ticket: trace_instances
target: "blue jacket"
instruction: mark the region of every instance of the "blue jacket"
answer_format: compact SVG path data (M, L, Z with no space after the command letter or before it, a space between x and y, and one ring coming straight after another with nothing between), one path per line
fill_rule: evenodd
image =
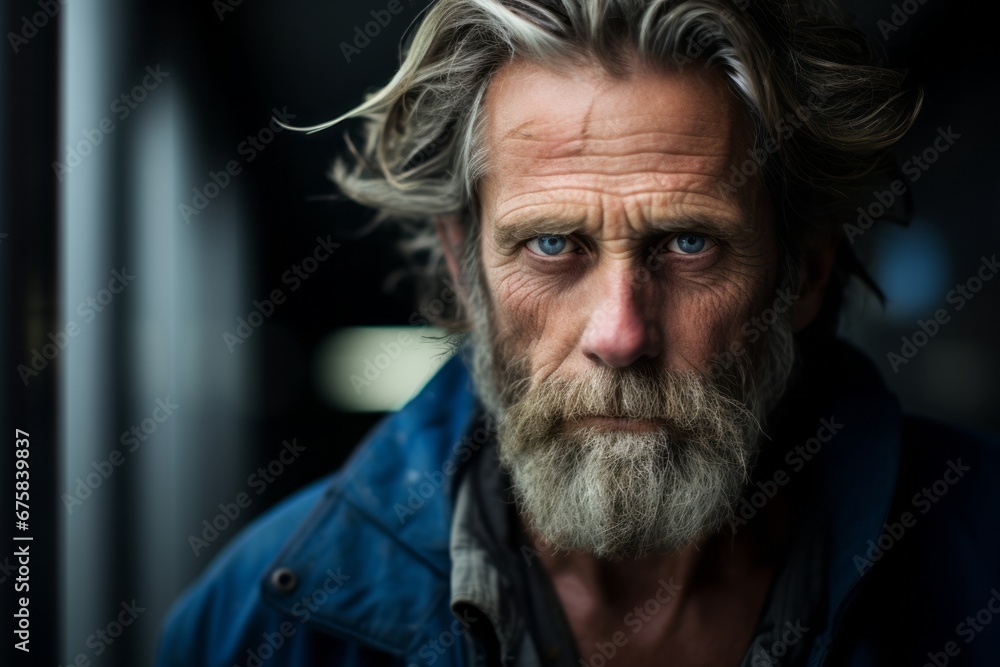
M479 445L465 430L478 407L464 362L456 355L405 408L381 421L341 470L304 489L266 513L235 537L173 608L162 630L159 667L279 667L295 665L464 665L462 628L449 609L449 538L455 473ZM825 627L817 628L808 656L808 665L1000 665L1000 533L997 516L1000 462L995 444L927 420L904 416L870 363L849 349L853 370L831 395L829 413L845 427L814 461L822 503L815 509L829 517Z

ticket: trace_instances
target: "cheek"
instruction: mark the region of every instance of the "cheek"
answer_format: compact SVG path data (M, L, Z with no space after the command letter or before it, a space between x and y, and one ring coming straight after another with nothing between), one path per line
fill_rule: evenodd
M664 311L661 315L664 340L665 366L672 369L704 371L713 356L727 345L727 341L739 330L739 323L742 313L739 302L731 292L717 289L695 289L688 286L672 290L666 298Z
M731 342L737 340L747 310L737 301L715 297L687 301L671 315L672 323L668 323L667 344L668 364L670 368L688 368L706 373L714 358L728 348Z
M496 335L509 342L518 353L528 355L534 370L557 367L568 356L579 337L584 309L575 290L552 276L540 275L527 270L515 260L496 266L486 266L486 281L495 305Z
M678 280L664 290L663 298L664 308L661 319L667 368L698 370L706 373L713 361L735 346L750 344L744 333L745 327L764 306L773 277L773 270L756 271L729 271L724 275L717 273L705 279Z

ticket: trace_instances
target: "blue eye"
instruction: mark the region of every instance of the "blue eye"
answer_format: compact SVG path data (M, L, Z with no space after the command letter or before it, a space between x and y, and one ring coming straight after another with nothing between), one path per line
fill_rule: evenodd
M541 235L528 241L527 246L531 251L537 254L551 256L563 254L567 249L571 251L576 249L575 244L563 235Z
M699 254L712 247L714 243L711 239L702 235L689 233L687 234L681 234L671 239L667 246L667 251L685 254Z

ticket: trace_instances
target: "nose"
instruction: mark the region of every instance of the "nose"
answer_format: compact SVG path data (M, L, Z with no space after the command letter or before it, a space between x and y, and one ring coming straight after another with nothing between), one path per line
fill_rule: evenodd
M633 272L625 267L601 276L600 287L595 295L595 303L581 341L582 351L588 359L617 368L629 366L644 357L653 359L661 353L661 336L651 304L653 300L649 283L633 280Z

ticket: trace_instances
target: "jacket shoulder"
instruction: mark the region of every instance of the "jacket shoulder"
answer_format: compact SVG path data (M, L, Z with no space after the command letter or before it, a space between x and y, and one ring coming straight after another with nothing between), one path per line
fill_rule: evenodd
M338 473L333 473L300 490L250 523L228 543L199 577L174 604L163 625L156 663L158 667L223 667L267 663L272 667L315 660L330 660L332 664L360 664L356 647L347 646L328 636L305 638L305 628L263 602L259 583L279 551L310 513L337 484Z
M840 644L829 664L848 664L847 655L870 657L861 664L924 664L929 653L958 657L947 664L992 664L1000 650L1000 633L988 632L975 619L1000 611L1000 524L996 512L996 481L1000 474L1000 443L994 438L924 417L905 415L902 423L900 469L895 485L895 500L879 539L870 541L864 553L856 554L873 570L843 629Z
M161 634L157 667L258 665L266 661L269 666L308 664L383 664L388 658L378 641L354 641L358 633L334 631L347 627L330 619L331 610L342 604L352 627L368 624L386 632L385 607L393 595L406 593L415 599L396 606L402 614L428 599L430 587L416 585L420 575L432 580L447 563L448 502L445 491L421 499L425 506L413 521L401 522L395 506L407 502L406 489L423 478L412 479L414 471L439 471L474 412L475 401L462 360L456 355L443 366L425 388L400 411L386 417L369 433L340 470L309 485L254 520L228 543L170 610ZM347 581L336 604L330 599L321 609L309 607L310 614L298 613L301 590L319 591L314 584L332 575ZM291 569L299 585L276 599L268 576L279 561L283 569ZM329 573L327 563L350 564L350 576ZM273 659L253 653L259 649Z
M246 635L248 627L267 626L269 619L256 584L278 551L333 480L331 475L298 492L269 510L240 531L222 550L199 577L174 604L163 626L157 663L159 667L190 665L241 664L241 656L234 655L234 650L251 643Z

